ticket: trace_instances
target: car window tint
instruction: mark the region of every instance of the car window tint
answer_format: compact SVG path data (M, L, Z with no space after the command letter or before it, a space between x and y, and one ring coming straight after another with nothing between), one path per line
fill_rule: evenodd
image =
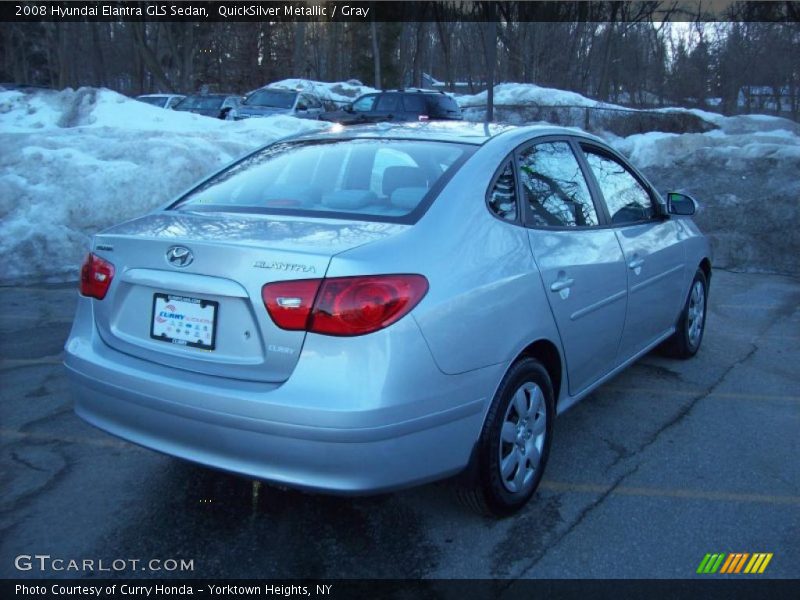
M517 196L512 161L508 161L490 189L488 196L488 204L491 211L497 216L504 220L513 221L517 220L518 208Z
M381 111L393 111L400 110L400 98L399 94L384 94L379 97L374 110Z
M627 168L618 161L606 156L587 150L586 155L587 161L596 179L605 200L612 224L619 224L643 221L654 217L654 209L650 196L647 191Z
M529 209L531 225L537 227L559 227L592 226L598 225L598 219L589 189L578 162L567 142L545 142L530 147L519 153L519 168L523 191Z
M417 163L407 153L390 148L379 148L375 154L374 162L372 170L370 189L379 195L383 193L384 175L387 169L393 167L418 167Z
M429 96L429 101L431 116L443 117L461 115L461 111L454 99L446 95L438 95L436 96Z
M402 101L404 110L407 112L411 112L417 114L426 114L426 106L424 98L418 95L409 95L404 95Z
M373 110L373 108L377 95L374 94L372 95L363 96L355 101L352 106L353 110L361 112L365 112Z
M325 216L332 213L344 213L369 220L370 216L387 218L405 216L416 208L439 178L457 165L474 150L474 146L430 141L356 139L331 142L304 142L276 144L256 153L213 177L183 198L174 208L189 210L210 210L244 212Z

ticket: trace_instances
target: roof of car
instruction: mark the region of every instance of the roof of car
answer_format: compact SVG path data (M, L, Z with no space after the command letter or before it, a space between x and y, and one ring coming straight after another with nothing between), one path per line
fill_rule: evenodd
M521 127L501 124L491 124L457 121L429 121L427 122L395 123L382 123L367 125L343 126L334 123L330 129L300 135L292 138L299 140L314 140L365 138L412 139L465 143L480 145L503 133L550 135L577 135L601 141L597 138L577 129L546 125L533 125Z
M229 93L205 93L207 94L199 93L190 94L186 97L203 97L220 98L235 97L239 97L239 94Z

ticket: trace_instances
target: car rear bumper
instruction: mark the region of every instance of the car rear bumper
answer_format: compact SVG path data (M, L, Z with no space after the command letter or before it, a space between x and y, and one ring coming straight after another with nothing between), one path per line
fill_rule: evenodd
M306 369L319 370L320 348L334 339L309 339L293 376L281 385L226 379L165 367L111 349L98 337L92 323L86 324L83 305L66 346L65 362L74 393L76 413L88 422L112 434L142 446L208 466L294 487L344 494L372 493L404 487L452 475L466 466L498 374L496 366L456 376L446 376L433 367L418 370L418 397L402 399L409 390L366 378L344 390L334 375L310 377ZM403 327L417 329L413 319L395 323L401 336ZM374 395L364 395L359 389L375 390Z

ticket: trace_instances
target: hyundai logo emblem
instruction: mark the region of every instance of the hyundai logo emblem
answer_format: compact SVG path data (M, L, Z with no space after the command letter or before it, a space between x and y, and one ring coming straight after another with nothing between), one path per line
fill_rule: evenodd
M168 262L175 267L185 267L189 265L193 262L193 254L189 249L183 246L173 246L167 251L166 256Z

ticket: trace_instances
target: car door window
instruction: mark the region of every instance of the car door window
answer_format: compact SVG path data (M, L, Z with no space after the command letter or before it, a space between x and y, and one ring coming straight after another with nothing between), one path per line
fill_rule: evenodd
M373 110L373 109L377 95L376 94L364 96L358 99L353 103L352 108L354 111L361 112L367 112Z
M594 226L598 225L598 216L587 184L579 164L568 142L558 141L535 144L518 153L518 164L523 193L528 214L527 218L530 225L536 227L565 227Z
M402 100L404 109L407 112L418 114L427 114L426 106L424 98L419 95L405 95Z
M379 97L375 109L376 111L389 112L401 110L400 101L400 96L397 94L384 94Z
M586 158L604 198L607 206L612 224L621 224L639 222L652 219L655 214L653 203L649 193L633 174L619 161L608 156L594 152L586 149Z
M493 183L490 187L487 196L487 201L490 211L499 218L509 221L517 221L518 205L515 181L512 162L509 160L502 169Z

